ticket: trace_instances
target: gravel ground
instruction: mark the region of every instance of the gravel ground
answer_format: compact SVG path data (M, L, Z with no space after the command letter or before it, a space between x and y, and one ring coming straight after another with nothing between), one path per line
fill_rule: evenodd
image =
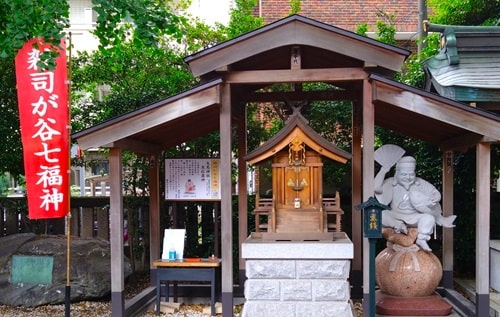
M61 317L65 316L65 305L53 305L51 306L42 306L35 308L28 308L16 307L0 306L0 317ZM71 306L70 317L111 317L111 304L108 302L81 302L79 303L73 303ZM202 313L204 305L181 305L179 311L173 314L161 314L162 317L207 317L208 315ZM156 317L154 310L149 310L140 315L139 317ZM355 303L354 306L358 317L362 316L361 303ZM234 317L240 317L241 306L236 306Z
M35 308L21 307L15 307L0 305L0 317L65 317L65 304L60 305L54 305L40 306ZM111 317L111 303L108 301L83 301L85 302L72 303L70 307L70 317ZM130 277L126 284L125 295L126 299L131 298L144 289L149 285L149 274L137 274ZM179 310L175 313L171 314L161 314L162 317L208 317L209 315L203 313L203 308L207 305L181 305ZM145 312L137 317L156 317L155 311L152 309ZM358 317L362 317L362 305L359 303L354 303L354 307ZM234 317L239 317L242 309L242 305L236 305L234 309Z
M33 308L0 306L0 317L61 317L65 316L65 305L51 305ZM111 317L111 304L108 302L81 302L79 303L72 303L70 309L70 317ZM181 305L180 309L176 313L170 314L161 314L162 317L208 317L208 315L202 313L204 305ZM154 310L148 310L138 317L156 317ZM242 308L238 305L235 309L235 317L240 316L239 312Z

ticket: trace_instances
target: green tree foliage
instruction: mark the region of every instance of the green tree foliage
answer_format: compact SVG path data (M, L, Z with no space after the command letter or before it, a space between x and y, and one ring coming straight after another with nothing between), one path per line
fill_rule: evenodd
M75 110L74 131L98 122L115 114L122 113L138 106L138 98L151 101L156 97L147 90L148 84L145 80L155 81L156 86L164 83L163 96L179 91L181 83L188 85L194 81L185 74L184 65L177 56L157 54L152 53L148 48L162 46L167 38L177 40L181 35L183 19L172 14L168 4L186 5L186 1L155 0L135 1L103 1L95 0L95 10L100 13L95 34L102 40L99 55L95 56L100 62L92 61L90 55L82 54L76 62L77 66L90 66L77 73L79 81L76 88L85 94L86 99L76 98L81 107ZM0 58L0 108L0 115L2 122L0 129L2 140L0 151L0 171L18 175L23 173L23 167L15 77L14 58L18 49L28 40L35 37L41 37L57 46L66 35L65 30L69 25L69 5L67 0L41 0L37 1L25 0L0 0ZM121 105L117 105L118 101L110 109L102 108L103 104L91 102L95 89L86 89L93 85L96 87L105 83L114 88L117 94L122 93ZM158 74L151 70L149 79L145 74L118 78L124 74L133 74L124 68L136 70L137 63L163 63L167 57L174 66L167 74ZM43 67L50 68L54 66L53 58L56 52L44 52ZM99 66L107 65L106 73L99 73L91 64ZM150 59L141 61L131 57L133 49L137 55ZM124 98L130 91L134 98ZM94 76L93 84L88 80ZM128 81L119 83L123 78ZM183 75L179 74L182 69Z
M140 1L118 0L113 1L103 0L93 0L94 9L97 14L97 24L94 34L98 37L100 44L100 50L104 52L117 51L121 44L131 41L136 47L151 47L160 46L163 41L165 36L167 35L179 40L182 35L179 26L184 20L170 11L171 7L172 1L168 0L158 0Z
M433 23L455 25L500 25L500 0L427 0L428 5L431 9L430 19Z
M73 59L73 96L74 104L72 108L73 124L73 130L78 131L156 101L167 97L193 86L197 82L188 71L187 66L175 51L156 47L138 47L131 43L123 43L114 47L120 50L120 54L109 56L99 50L89 54L84 52ZM97 94L103 90L108 92L103 96Z
M228 27L220 23L216 23L215 26L209 26L197 18L193 18L183 25L183 31L184 35L181 41L182 45L178 48L182 49L179 55L185 56L208 48L225 41L229 38L228 31Z
M20 133L20 126L17 101L17 94L15 76L14 60L7 58L0 58L0 136L2 140L0 144L0 173L9 172L14 176L22 175L24 170L23 164L22 149Z
M170 5L175 2L168 0L152 0L136 1L118 0L114 1L98 0L93 0L94 9L98 14L97 25L94 33L100 41L100 50L106 54L120 54L115 48L121 43L132 41L137 47L160 45L166 35L180 40L181 35L179 26L184 20L172 13ZM37 1L25 0L0 0L0 57L14 57L17 51L27 40L37 37L42 37L48 42L58 47L62 38L66 36L65 30L69 25L69 4L67 0L41 0ZM42 61L48 69L53 67L53 58L56 53L48 51L42 55Z
M255 14L253 14L256 7L258 3L257 0L235 0L235 6L231 9L230 14L230 19L228 29L228 39L234 38L240 35L256 29L262 26L263 22L262 18L257 18Z
M66 34L62 31L69 26L69 3L65 0L41 0L37 1L27 0L18 0L14 1L8 0L0 0L0 57L7 58L13 58L18 50L22 47L27 40L38 37L43 37L47 42L51 43L56 47L60 45L61 40ZM45 52L41 57L47 59L54 56L54 52Z
M290 0L290 15L297 14L299 14L301 11L301 1L303 0Z

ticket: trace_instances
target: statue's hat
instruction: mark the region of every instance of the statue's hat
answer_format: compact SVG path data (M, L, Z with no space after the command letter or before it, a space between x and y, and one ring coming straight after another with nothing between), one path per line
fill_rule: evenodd
M414 157L408 156L404 156L398 161L396 165L396 169L403 168L415 168L416 164L416 161Z

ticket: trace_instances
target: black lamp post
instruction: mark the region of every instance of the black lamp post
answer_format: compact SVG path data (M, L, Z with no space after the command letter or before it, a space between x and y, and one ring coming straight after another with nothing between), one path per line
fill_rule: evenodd
M370 261L369 266L369 313L368 311L369 316L374 317L375 315L375 250L377 239L382 238L382 227L381 216L382 210L390 209L390 207L382 204L374 197L370 197L366 202L356 206L356 209L363 211L364 237L369 239L369 257Z

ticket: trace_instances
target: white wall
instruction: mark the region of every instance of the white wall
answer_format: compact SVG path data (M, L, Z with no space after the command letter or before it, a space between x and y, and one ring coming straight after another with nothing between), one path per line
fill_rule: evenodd
M194 16L197 16L204 20L208 25L213 25L217 22L227 25L229 21L230 8L233 4L233 0L191 0L192 4L187 11Z

